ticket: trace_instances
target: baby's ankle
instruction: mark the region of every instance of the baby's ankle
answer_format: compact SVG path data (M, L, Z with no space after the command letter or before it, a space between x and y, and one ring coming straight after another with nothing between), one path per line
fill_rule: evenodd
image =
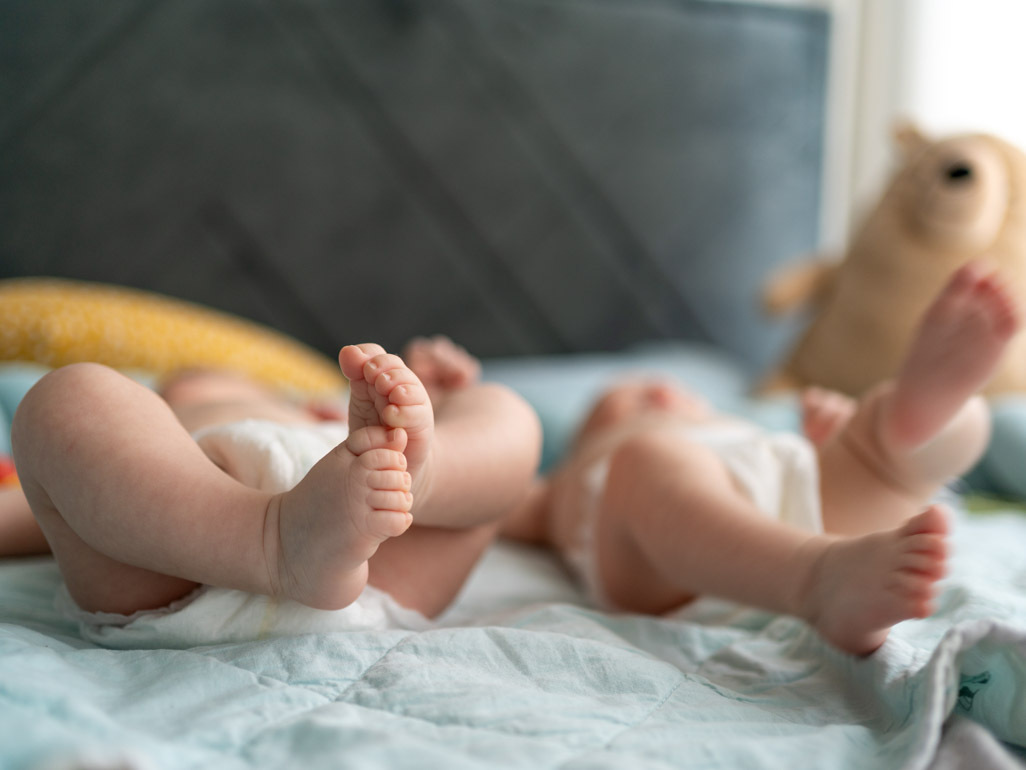
M288 566L285 562L283 545L281 539L281 512L284 493L279 493L270 496L265 509L262 541L265 573L267 577L267 595L278 598L289 598L286 586L290 583L285 577L288 573Z
M796 566L797 577L792 595L787 598L787 613L803 620L814 626L823 612L824 593L821 589L831 550L837 539L826 535L811 536L800 548L792 561Z
M264 527L264 554L266 574L269 587L267 594L275 598L291 600L317 609L328 610L342 609L355 601L363 591L367 583L368 571L366 562L344 572L322 559L319 564L313 559L296 563L295 559L289 559L282 540L286 530L290 525L288 519L289 500L295 489L272 495L268 503Z

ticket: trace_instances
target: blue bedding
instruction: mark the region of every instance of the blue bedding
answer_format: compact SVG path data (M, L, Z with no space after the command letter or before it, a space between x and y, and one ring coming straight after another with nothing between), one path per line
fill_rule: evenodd
M310 635L179 650L113 651L90 645L52 606L60 575L49 558L0 562L0 768L117 767L140 768L533 768L1010 768L1026 766L1026 516L1001 503L986 514L970 513L954 496L954 556L935 616L897 625L884 647L859 660L830 649L800 621L707 598L664 618L600 612L587 604L556 560L547 552L501 542L489 551L451 610L431 630ZM551 428L547 453L551 461L589 397L615 370L656 367L690 379L723 406L725 400L769 423L794 421L789 403L747 402L743 374L717 358L686 351L671 359L648 352L616 357L587 357L549 367L542 362L491 362L485 374L521 387Z

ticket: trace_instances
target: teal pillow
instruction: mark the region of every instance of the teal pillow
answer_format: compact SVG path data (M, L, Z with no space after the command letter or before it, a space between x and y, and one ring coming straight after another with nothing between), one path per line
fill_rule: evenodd
M992 400L993 430L990 444L985 454L969 479L971 485L981 490L1026 501L1026 395L1008 395Z
M10 428L11 420L18 405L25 394L49 369L40 365L24 363L2 363L0 367L0 453L9 455L11 451L10 442Z
M565 452L579 423L597 397L615 382L631 377L657 376L676 380L703 396L716 408L746 417L773 429L795 429L794 399L753 400L748 395L751 377L737 360L722 352L704 345L673 342L644 344L621 352L589 353L485 360L482 367L484 379L503 383L519 393L532 405L541 420L544 438L541 467L543 471L553 466Z

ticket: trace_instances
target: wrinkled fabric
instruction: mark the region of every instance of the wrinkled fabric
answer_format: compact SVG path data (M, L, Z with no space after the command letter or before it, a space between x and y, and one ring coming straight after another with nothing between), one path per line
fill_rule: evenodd
M899 624L881 649L863 660L836 652L800 621L708 598L665 618L606 613L587 606L561 566L544 551L502 544L490 551L452 610L430 629L320 633L174 650L111 650L89 643L52 606L60 578L51 559L0 563L0 768L56 767L71 758L142 768L352 767L541 768L919 768L955 766L967 745L981 747L973 767L1014 767L1026 742L1026 559L1026 518L1017 515L959 516L954 525L952 565L933 618Z

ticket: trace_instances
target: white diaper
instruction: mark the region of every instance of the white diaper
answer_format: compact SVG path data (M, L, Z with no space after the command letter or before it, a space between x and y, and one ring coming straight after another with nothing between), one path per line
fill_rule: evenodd
M282 600L241 591L205 586L164 608L125 615L110 613L90 613L78 608L62 584L57 595L57 607L68 617L77 622L83 638L96 644L115 649L185 648L307 634L398 629L421 630L431 626L431 622L419 612L402 607L389 594L368 585L355 602L340 610L317 610L290 600Z
M193 434L194 439L209 458L233 477L247 486L274 493L283 492L295 486L318 461L348 437L348 424L340 422L326 422L306 424L284 424L265 420L248 419L202 429Z
M681 438L702 444L712 450L723 460L732 476L760 511L773 518L814 533L823 532L819 490L818 465L814 449L808 441L799 435L787 433L769 433L746 423L725 421L695 426L681 426ZM565 554L566 562L576 574L590 600L603 609L613 609L600 581L594 545L596 519L609 468L609 456L595 462L587 473L585 486L588 497L573 545Z
M110 648L181 648L303 634L345 631L428 628L432 623L420 613L400 606L389 594L368 585L354 603L338 611L317 610L298 603L235 590L204 586L164 608L125 615L109 613L90 613L78 608L63 585L57 594L57 607L78 624L83 638ZM287 425L261 420L245 420L198 431L193 437L211 459L244 484L271 492L286 491L297 484L315 463L347 437L347 426L342 423Z

